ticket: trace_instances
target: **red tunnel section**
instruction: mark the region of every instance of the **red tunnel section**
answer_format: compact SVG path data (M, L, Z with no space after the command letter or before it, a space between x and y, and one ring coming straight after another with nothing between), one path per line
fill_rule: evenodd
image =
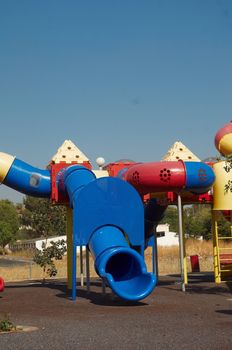
M184 188L186 183L186 173L184 163L181 161L171 162L167 162L162 162L142 163L130 166L125 175L124 179L136 188L139 193L144 194L154 192L176 191L180 190Z

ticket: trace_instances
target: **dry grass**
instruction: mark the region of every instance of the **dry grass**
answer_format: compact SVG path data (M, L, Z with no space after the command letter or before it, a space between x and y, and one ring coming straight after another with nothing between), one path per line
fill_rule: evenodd
M186 242L187 265L189 273L191 271L190 256L193 255L199 255L200 271L213 271L213 246L212 241L204 241L190 240L189 238ZM26 265L14 267L0 267L0 276L4 277L5 281L15 281L31 279L43 279L43 271L38 265L29 262ZM158 247L158 254L159 274L172 274L179 273L180 270L179 265L179 248L175 245L170 247ZM61 261L57 261L56 264L58 271L56 278L67 278L67 259L65 256ZM152 261L151 250L149 247L145 253L145 259L149 271L152 271ZM25 258L28 259L32 257L31 252L22 252L19 254L14 254L13 257ZM90 256L90 273L92 277L96 276L93 259ZM80 268L79 259L77 259L77 276L80 277ZM229 247L227 242L221 242L221 246ZM84 275L86 274L85 267L85 262L84 265ZM232 245L230 245L230 246L232 250Z
M192 269L191 267L190 256L195 255L199 255L199 263L201 271L213 271L214 267L213 266L213 245L212 241L203 241L192 239L187 239L185 245L186 254L187 260L187 269L190 273ZM164 274L179 273L180 269L179 258L179 249L176 245L171 247L158 247L158 253L159 273ZM232 243L228 243L228 241L220 241L220 247L232 248Z
M212 241L203 241L191 239L187 239L185 245L187 261L187 268L188 272L191 272L191 267L190 256L194 255L198 255L199 257L200 271L213 271L213 245ZM168 247L158 247L158 262L159 274L175 274L180 272L179 247L177 246L172 246ZM151 250L148 249L145 254L147 265L149 270L151 270ZM221 240L220 245L222 247L232 247L232 244Z
M17 251L10 253L10 256L14 258L14 257L17 258L29 259L33 259L34 254L34 250L28 250L30 249L26 250Z
M6 282L28 280L41 280L45 277L46 279L67 278L67 258L66 256L61 260L55 262L58 272L56 276L51 278L47 275L43 273L43 269L39 266L30 260L23 265L18 266L0 267L0 276L2 276ZM94 269L94 263L92 258L90 256L90 273L93 277L97 275ZM77 259L77 277L81 276L80 275L80 268L79 259ZM18 255L14 254L14 258L28 258L28 256L23 256L23 254ZM83 272L86 276L85 260L84 263L84 270Z

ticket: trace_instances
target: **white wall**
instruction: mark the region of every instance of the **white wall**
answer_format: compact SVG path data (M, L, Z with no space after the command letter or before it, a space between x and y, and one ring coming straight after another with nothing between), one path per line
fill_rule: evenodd
M174 232L165 232L165 235L162 237L158 237L157 240L157 245L160 246L178 246L179 244L179 239L178 235Z

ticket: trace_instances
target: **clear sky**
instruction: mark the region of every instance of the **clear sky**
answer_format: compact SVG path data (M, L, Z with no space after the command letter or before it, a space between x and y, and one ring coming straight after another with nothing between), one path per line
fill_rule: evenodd
M180 140L202 159L217 154L214 145L214 136L218 129L232 119L232 0L19 0L0 0L0 151L12 154L33 165L43 168L65 139L70 139L93 161L101 155L109 162L128 157L136 161L159 161L174 142ZM21 199L13 190L9 191L2 185L0 189L0 197L17 201Z

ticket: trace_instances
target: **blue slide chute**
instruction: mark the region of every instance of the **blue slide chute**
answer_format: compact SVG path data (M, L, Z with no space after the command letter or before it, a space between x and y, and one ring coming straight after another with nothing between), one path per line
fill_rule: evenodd
M151 293L156 284L157 280L155 275L147 272L143 256L136 251L133 246L141 252L144 250L144 215L143 204L137 192L131 185L120 179L108 177L97 179L90 170L80 166L72 166L66 169L59 175L60 189L68 193L70 200L70 204L73 209L73 220L74 224L73 233L73 241L74 247L80 245L86 245L90 250L95 260L95 269L99 276L103 278L115 293L120 297L126 300L135 301L143 299ZM74 300L76 296L76 251L74 248L73 257L72 296Z
M120 297L127 300L135 301L143 299L151 293L157 283L155 275L147 272L146 266L143 257L136 251L130 248L122 232L118 228L111 226L106 226L97 230L90 238L89 245L90 250L95 259L95 268L97 273L103 278L104 278L113 291Z

